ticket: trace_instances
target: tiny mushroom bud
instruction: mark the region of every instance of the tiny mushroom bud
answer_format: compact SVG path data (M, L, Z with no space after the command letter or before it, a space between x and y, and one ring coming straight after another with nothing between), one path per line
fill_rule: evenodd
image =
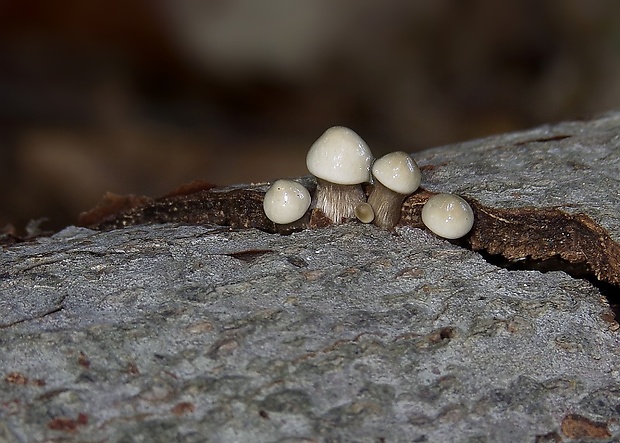
M355 216L355 207L360 203L365 202L365 196L360 184L370 180L370 168L373 158L371 151L359 135L350 129L344 127L336 126L327 130L311 147L307 155L306 161L309 172L317 178L316 205L332 222L338 224Z
M363 223L371 223L375 217L373 207L367 203L363 202L355 206L355 217Z
M264 211L267 217L276 224L288 224L296 221L303 217L310 205L311 201L311 197L309 191L302 185L292 180L280 179L273 183L265 194L263 202Z
M423 206L421 215L423 223L434 233L439 236L449 239L456 239L462 237L468 233L473 226L474 220L473 210L467 202L457 195L443 193L432 196Z
M421 173L416 163L407 153L399 151L390 153L376 160L372 168L372 172L374 179L374 187L369 197L368 202L374 210L375 214L374 222L377 226L388 229L393 228L399 221L401 214L401 207L404 199L419 187L421 180Z

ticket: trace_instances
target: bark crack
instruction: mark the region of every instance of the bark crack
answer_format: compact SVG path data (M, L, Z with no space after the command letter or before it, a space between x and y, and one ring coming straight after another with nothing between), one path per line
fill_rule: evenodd
M65 308L63 303L66 297L66 295L61 298L61 299L57 305L46 310L42 312L29 316L7 323L0 324L0 329L6 329L19 324L35 320L39 320L45 317L53 314L59 312Z

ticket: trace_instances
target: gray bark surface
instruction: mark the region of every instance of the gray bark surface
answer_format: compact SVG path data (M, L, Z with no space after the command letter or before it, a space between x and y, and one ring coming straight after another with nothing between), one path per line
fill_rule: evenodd
M251 229L234 231L214 226L150 225L103 232L71 227L52 237L4 249L0 256L0 442L77 441L81 442L308 442L312 441L407 442L474 442L617 441L620 437L620 341L606 300L593 285L562 272L509 271L487 263L480 255L415 228L403 227L392 233L371 226L354 223L280 236ZM619 240L620 114L612 114L591 122L567 123L425 151L415 156L421 165L435 165L426 171L423 186L432 191L457 192L494 207L555 206L588 214Z
M423 175L422 186L431 191L440 192L450 192L471 196L485 205L503 208L517 208L526 206L543 207L556 207L570 213L584 212L606 229L615 242L620 241L620 115L616 112L603 116L597 120L582 122L565 122L520 132L510 133L424 151L414 155L420 166L429 165L439 166Z

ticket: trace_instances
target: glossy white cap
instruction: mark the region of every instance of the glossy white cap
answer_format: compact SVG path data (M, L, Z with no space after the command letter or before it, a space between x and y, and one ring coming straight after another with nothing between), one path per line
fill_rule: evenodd
M372 176L387 188L399 194L407 195L413 193L419 186L421 182L421 173L415 161L406 152L397 151L385 155L375 161L372 167Z
M434 233L439 236L449 239L456 239L462 237L468 233L473 226L474 220L474 214L472 208L465 200L458 196L453 194L438 194L428 199L423 207L421 215L423 223Z
M287 224L298 220L303 217L310 205L311 201L311 197L309 191L302 185L292 180L281 179L274 182L265 194L263 202L264 211L267 217L276 224Z
M369 148L359 135L349 128L338 126L334 126L326 131L311 147L307 155L306 162L309 172L316 177L335 184L350 185L363 183L370 180L370 169L373 157Z

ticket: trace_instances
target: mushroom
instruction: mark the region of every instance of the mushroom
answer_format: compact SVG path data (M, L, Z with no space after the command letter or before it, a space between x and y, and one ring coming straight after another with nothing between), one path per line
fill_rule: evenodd
M357 205L354 210L356 218L363 223L371 223L375 216L372 206L365 202L362 202Z
M462 237L468 233L473 226L474 220L474 214L472 208L465 200L458 196L453 194L442 193L433 196L425 203L422 209L421 216L423 222L432 232L441 237L449 239L456 239Z
M372 169L372 174L374 178L374 187L369 197L368 202L372 207L375 213L374 223L381 228L392 229L400 220L402 201L419 187L421 180L421 173L415 161L406 152L396 151L385 155L374 162Z
M373 158L372 154L366 143L351 129L339 126L335 126L327 130L311 147L307 155L306 162L309 172L317 178L316 203L316 208L320 209L332 222L338 224L355 216L355 208L358 204L366 201L364 193L360 185L370 180L370 168Z
M266 215L270 220L277 224L288 224L296 221L303 217L310 205L311 201L311 197L309 191L302 185L292 180L284 179L279 179L272 184L265 194L263 202L263 208Z

